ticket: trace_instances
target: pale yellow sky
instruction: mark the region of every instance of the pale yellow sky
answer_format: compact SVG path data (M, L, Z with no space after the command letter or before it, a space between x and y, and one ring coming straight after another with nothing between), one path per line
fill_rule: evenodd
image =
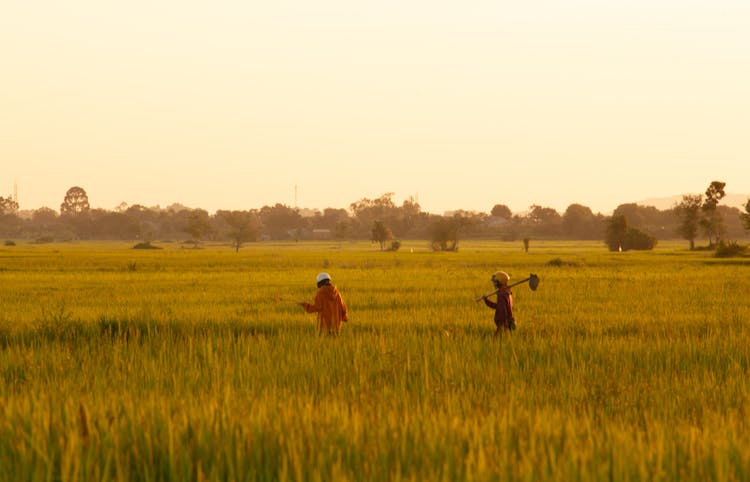
M68 187L79 185L88 191L92 206L110 209L121 202L164 206L173 202L209 209L247 209L278 202L293 205L296 184L300 207L347 207L352 201L393 191L397 202L417 193L424 209L436 213L451 209L489 210L498 202L520 212L537 203L562 211L574 201L606 213L624 202L704 190L713 179L726 181L728 192L750 194L750 2L745 0L517 1L214 1L5 1L0 4L0 195L10 194L17 181L21 209L58 208Z

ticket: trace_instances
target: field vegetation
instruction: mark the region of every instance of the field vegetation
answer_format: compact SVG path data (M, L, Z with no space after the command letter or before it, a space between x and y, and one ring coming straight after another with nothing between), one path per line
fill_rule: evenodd
M457 253L433 252L427 242L405 241L398 252L382 252L369 243L262 243L245 245L238 253L224 245L192 249L161 243L162 250L133 250L128 242L0 246L0 475L1 480L141 480L145 481L224 480L444 480L449 481L750 480L750 259L713 257L713 252L688 251L685 243L661 242L650 252L609 252L601 242L535 242L527 254L519 243L465 241ZM313 316L304 314L296 302L313 299L315 274L327 270L349 305L350 319L339 337L317 336ZM491 310L473 298L492 289L489 275L499 269L507 270L515 281L536 272L542 281L535 293L525 286L514 287L517 332L495 339Z

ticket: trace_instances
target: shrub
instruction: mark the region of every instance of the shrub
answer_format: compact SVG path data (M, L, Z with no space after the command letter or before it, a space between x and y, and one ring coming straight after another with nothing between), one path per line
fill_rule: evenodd
M16 246L16 243L14 241L10 240L6 240L4 244L6 246Z
M160 247L152 245L150 242L142 242L133 246L133 249L163 249Z
M747 251L747 246L740 245L736 242L732 241L727 243L721 241L718 245L714 256L718 258L724 258L744 256Z
M460 225L460 220L453 218L440 218L431 224L430 228L431 248L435 251L458 251L458 237Z
M388 250L389 251L394 251L394 252L399 250L401 246L401 242L397 240L393 240Z
M560 267L575 267L579 266L579 263L574 261L567 261L563 260L560 258L554 258L546 263L547 266Z
M649 234L634 228L630 228L626 233L623 245L623 250L650 250L654 248L657 243L657 239Z
M610 251L626 250L650 250L654 248L657 243L656 238L638 229L629 227L625 215L613 216L607 227L605 241Z

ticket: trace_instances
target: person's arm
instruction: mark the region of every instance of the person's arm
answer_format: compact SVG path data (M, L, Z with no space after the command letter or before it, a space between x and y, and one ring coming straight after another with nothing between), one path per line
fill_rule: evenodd
M497 303L493 302L494 301L489 300L487 296L486 295L483 299L486 305L491 308L496 309L497 307Z
M314 302L314 304L312 304L305 302L303 306L307 313L311 313L318 312L322 311L322 296L320 290L319 290L316 295Z

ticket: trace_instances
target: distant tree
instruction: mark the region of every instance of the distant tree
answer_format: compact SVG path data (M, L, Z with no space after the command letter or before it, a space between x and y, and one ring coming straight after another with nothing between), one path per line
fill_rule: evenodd
M138 238L147 241L151 241L157 233L158 229L158 225L157 220L158 216L158 212L139 204L134 204L127 208L124 213Z
M626 218L628 226L642 227L644 223L642 212L639 205L635 203L627 203L617 206L613 212L612 216L623 216Z
M716 181L712 181L705 193L706 199L706 204L718 205L719 201L725 197L725 193L724 189L726 185L726 182Z
M349 231L350 226L350 222L342 220L342 221L337 222L334 228L333 232L334 238L340 241L344 240L347 236Z
M4 235L9 235L14 236L20 233L21 220L17 215L18 207L18 203L11 197L6 198L0 197L0 233Z
M19 206L17 202L10 196L6 198L0 196L0 215L6 215L15 214L18 210Z
M410 197L404 201L401 207L397 209L399 231L402 236L418 227L421 219L423 218L420 204L412 197Z
M357 232L361 236L366 235L373 225L374 221L380 221L390 226L396 225L398 217L398 209L392 199L394 193L390 192L384 194L376 199L371 199L365 198L350 204L350 209L353 214L356 221Z
M208 213L204 210L200 209L195 209L188 214L187 224L184 229L191 237L194 245L197 246L198 242L206 235L210 233L212 229Z
M381 251L384 250L386 242L393 239L393 234L390 228L388 228L382 221L378 220L373 223L373 226L371 232L372 236L371 239L379 244Z
M522 215L516 214L503 226L503 230L501 234L501 239L504 241L515 241L524 237L527 237L531 231L527 217Z
M54 237L59 236L61 230L59 217L56 211L47 207L43 207L32 211L31 217L26 224L26 236L33 239L37 239L43 236Z
M75 185L68 190L60 207L61 215L66 216L77 215L87 213L90 209L89 200L85 190Z
M656 238L640 230L628 226L627 218L623 215L612 216L607 226L605 241L610 251L645 250L649 250L654 248L657 242Z
M563 234L569 238L578 239L600 239L601 232L599 230L598 220L589 207L578 204L570 204L562 217L561 226Z
M713 181L706 190L704 203L702 204L703 217L700 222L706 236L708 237L710 245L718 244L726 230L721 214L717 208L719 202L725 195L724 188L726 183L718 181Z
M701 195L689 195L682 195L682 201L675 205L674 209L680 219L680 223L677 229L678 234L690 242L690 250L694 250L694 241L697 235L700 219L702 203L702 199Z
M672 210L662 211L653 206L644 206L634 203L620 204L614 211L612 216L624 215L627 219L629 227L640 229L654 235L663 236L667 234L666 225L676 222L673 218Z
M426 230L429 220L429 215L421 211L421 207L412 196L405 200L400 207L393 202L394 192L388 192L375 199L364 198L350 204L350 210L353 215L351 229L355 236L370 236L371 228L375 221L381 221L392 230L394 236L417 235Z
M717 206L717 210L724 222L725 231L723 235L724 240L743 238L748 234L743 224L743 219L740 217L744 210L737 207L722 205Z
M530 245L530 238L526 237L522 240L523 242L524 250L527 254L528 253Z
M345 209L327 208L324 209L322 214L318 213L313 220L313 225L317 228L334 230L338 223L349 221L349 214Z
M431 246L434 251L456 251L458 248L458 224L454 218L439 217L430 224L430 232Z
M498 217L508 220L512 219L512 213L510 209L506 205L502 204L495 204L490 212L491 216Z
M90 207L88 197L85 190L77 185L68 190L60 207L61 222L74 232L77 238L86 238L91 234L92 226L90 216Z
M624 249L623 246L628 229L629 229L627 219L624 215L616 215L611 218L607 225L605 239L605 241L610 251L616 251Z
M132 240L140 237L142 232L141 225L138 220L131 217L122 212L112 211L108 211L101 209L92 209L90 213L92 225L92 234L95 238L102 239L125 239Z
M484 214L465 211L456 211L453 216L437 217L430 224L429 231L432 249L436 251L457 251L458 247L459 239L463 232L473 227L481 224Z
M744 206L745 212L740 214L740 218L742 222L743 226L746 230L750 230L750 198L749 198Z
M216 216L222 218L229 228L227 235L228 235L232 243L232 246L237 253L244 242L255 241L258 235L258 216L253 211L217 211Z
M526 221L532 231L539 235L546 236L551 236L559 233L562 221L562 218L556 210L550 207L543 207L539 205L531 205L529 214L526 217Z
M33 223L44 224L55 224L58 220L58 216L57 212L52 209L48 207L42 207L38 209L33 211L31 219Z
M371 199L365 198L350 204L350 208L356 217L363 218L381 219L390 215L397 208L392 199L394 192L388 192L376 199Z
M278 203L273 206L263 206L258 213L265 232L273 239L288 239L291 234L297 237L302 226L303 219L298 210L282 204Z

